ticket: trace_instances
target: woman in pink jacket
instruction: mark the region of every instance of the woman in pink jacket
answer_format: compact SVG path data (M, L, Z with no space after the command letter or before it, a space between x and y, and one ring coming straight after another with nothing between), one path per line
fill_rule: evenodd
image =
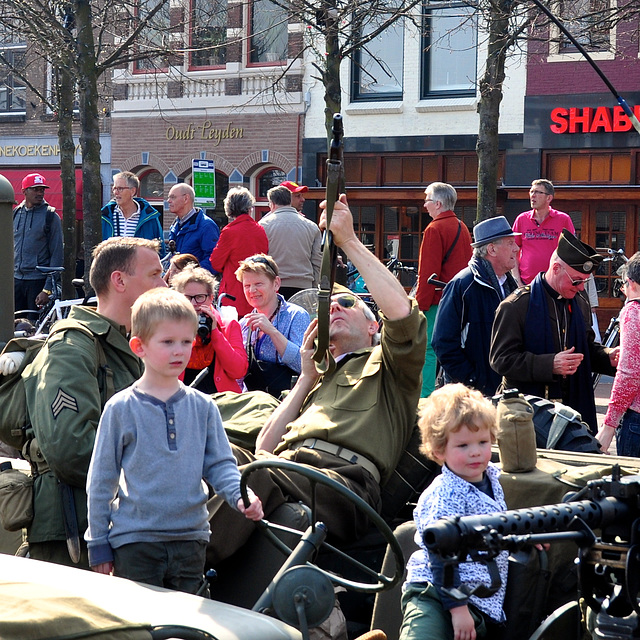
M243 378L247 371L248 361L240 325L237 320L224 321L213 305L217 283L214 277L204 268L188 266L172 278L172 288L185 295L193 305L200 318L198 333L194 341L191 357L184 374L184 384L190 384L202 370L209 369L195 388L205 393L228 391L240 392L241 388L235 380Z

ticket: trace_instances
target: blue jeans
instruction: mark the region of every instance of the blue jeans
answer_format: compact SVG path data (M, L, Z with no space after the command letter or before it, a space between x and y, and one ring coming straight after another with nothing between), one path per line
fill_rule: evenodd
M634 457L640 457L640 413L629 409L624 414L621 425L616 434L616 447L618 455Z

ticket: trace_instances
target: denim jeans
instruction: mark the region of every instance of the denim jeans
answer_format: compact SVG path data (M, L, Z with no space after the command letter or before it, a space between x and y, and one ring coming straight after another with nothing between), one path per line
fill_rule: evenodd
M632 457L640 457L640 413L639 413L628 408L623 417L622 422L616 434L616 444L617 454Z

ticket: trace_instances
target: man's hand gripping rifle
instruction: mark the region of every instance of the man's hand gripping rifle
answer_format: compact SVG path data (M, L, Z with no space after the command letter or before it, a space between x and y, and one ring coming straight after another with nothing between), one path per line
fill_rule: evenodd
M640 575L639 519L640 513L640 476L621 477L619 467L615 466L611 478L590 481L580 492L566 495L564 503L506 511L488 515L447 517L427 527L424 533L424 542L429 551L438 555L445 565L444 588L455 600L470 596L489 597L500 588L500 580L495 559L502 550L516 552L531 544L569 540L575 541L578 546L578 569L582 596L590 608L599 614L597 620L626 617L636 630L639 615ZM468 559L487 565L491 579L491 586L465 584L453 589L453 568Z
M318 374L331 373L335 367L335 362L329 350L329 318L331 293L335 279L335 274L337 259L337 248L333 241L330 225L335 203L344 191L343 146L343 123L341 114L334 114L333 118L332 137L327 165L326 204L326 228L323 238L322 262L318 295L318 306L317 310L318 324L318 330L315 350L313 356Z

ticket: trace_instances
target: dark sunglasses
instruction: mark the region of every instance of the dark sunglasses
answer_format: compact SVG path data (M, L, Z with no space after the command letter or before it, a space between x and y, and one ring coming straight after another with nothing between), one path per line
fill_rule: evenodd
M573 279L570 273L563 267L562 268L565 273L569 278L572 286L576 287L580 285L584 285L589 279L590 278L580 279Z
M251 256L246 259L246 261L255 263L264 264L276 277L278 274L276 268L271 264L269 260L268 260L262 256Z
M209 297L212 294L202 294L190 295L184 294L187 299L191 302L195 302L197 304L201 304L205 302Z
M347 294L331 297L331 302L335 302L342 307L346 309L352 308L358 304L358 299L354 296L349 295Z

